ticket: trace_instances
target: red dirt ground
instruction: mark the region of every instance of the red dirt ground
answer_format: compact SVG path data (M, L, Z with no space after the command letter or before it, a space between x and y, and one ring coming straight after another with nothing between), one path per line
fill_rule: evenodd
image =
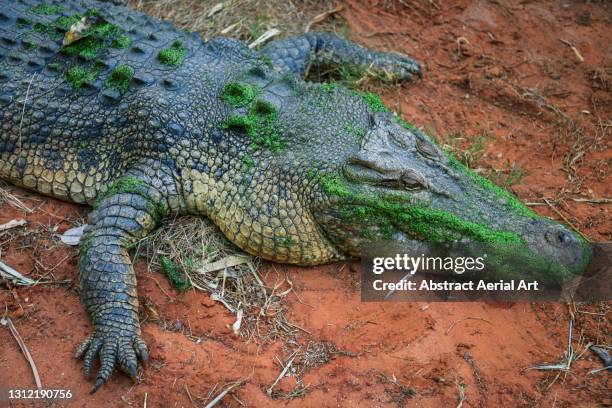
M609 372L586 377L590 370L602 367L602 362L588 351L565 373L524 370L537 364L560 362L566 349L570 311L575 314L574 349L580 354L588 342L610 345L610 302L591 305L462 303L366 304L360 302L358 263L305 268L274 265L278 272L268 275L268 283L287 273L296 292L288 297L288 319L308 331L301 340L327 341L352 355L338 354L330 361L307 372L302 379L309 393L290 401L268 398L265 392L281 371L274 357L285 358L281 340L263 348L232 335L233 316L203 293L191 291L179 296L162 275L148 273L142 260L136 265L141 303L156 310L160 319L143 322L144 335L152 356L137 385L120 373L93 396L87 394L92 384L73 357L74 348L92 329L88 318L80 304L74 284L41 285L31 288L0 288L0 297L38 366L45 388L72 388L78 397L70 406L142 406L146 398L149 407L202 406L211 388L248 377L248 381L222 400L224 406L306 406L412 406L435 407L457 406L460 387L466 392L463 406L588 407L612 406ZM424 62L424 80L399 86L375 86L387 103L410 121L434 132L442 142L448 134L491 134L481 166L500 170L515 162L527 175L513 189L523 201L541 203L546 196L558 212L546 205L533 207L538 213L560 220L560 214L594 242L612 239L610 204L579 202L572 199L611 197L610 169L612 161L609 133L612 115L611 77L612 73L612 4L604 2L457 1L451 6L441 1L346 1L339 17L347 21L350 38L374 48L404 52ZM49 229L65 230L87 213L86 209L15 189L11 191L36 210L29 215L4 203L0 217L0 224L19 217L29 221L14 240L1 236L3 261L30 276L76 281L77 250L60 244ZM34 388L31 370L7 328L0 327L0 386ZM197 343L178 331L164 330L161 320L188 327L201 341ZM279 389L290 393L296 381L287 377L279 383ZM584 61L562 40L575 46ZM563 114L576 124L573 131Z

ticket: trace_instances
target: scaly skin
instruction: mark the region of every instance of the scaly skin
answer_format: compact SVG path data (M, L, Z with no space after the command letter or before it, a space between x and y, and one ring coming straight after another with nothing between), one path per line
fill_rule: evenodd
M331 84L308 84L301 79L312 64L350 63L402 80L421 75L418 63L405 56L370 51L329 34L311 33L274 42L262 49L265 58L235 40L217 39L204 43L199 37L120 6L93 0L51 2L0 0L0 177L22 187L65 200L95 206L80 251L80 283L82 300L93 322L94 332L77 350L88 374L96 357L102 362L93 391L104 383L116 367L135 377L139 358L146 361L147 351L139 327L136 283L128 248L155 228L167 214L196 214L210 218L230 240L246 251L272 261L309 265L360 256L360 244L381 239L435 241L464 240L521 244L529 252L576 272L581 270L589 253L582 241L563 226L536 216L511 196L479 178L448 157L421 132L392 115L375 96L359 94ZM68 30L84 16L85 36L70 44L61 45Z

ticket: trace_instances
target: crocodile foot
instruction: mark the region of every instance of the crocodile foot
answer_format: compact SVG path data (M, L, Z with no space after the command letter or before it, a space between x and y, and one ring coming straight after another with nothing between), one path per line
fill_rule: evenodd
M421 78L422 76L422 71L419 62L405 55L399 53L392 52L388 53L380 53L378 57L373 59L372 68L386 77L385 79L394 80L412 80L415 76Z
M95 384L90 392L92 394L96 392L111 376L115 367L118 368L135 380L137 376L138 359L144 363L148 358L148 353L146 344L139 333L127 332L124 330L106 330L97 328L78 348L75 355L78 359L83 358L84 362L84 371L88 377L91 373L93 362L98 355L100 359L100 368L96 378Z

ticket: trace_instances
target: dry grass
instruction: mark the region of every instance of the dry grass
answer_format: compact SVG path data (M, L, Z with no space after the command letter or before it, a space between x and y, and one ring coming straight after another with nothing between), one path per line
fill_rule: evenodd
M298 329L285 319L285 308L282 301L292 290L290 281L277 277L272 287L265 284L268 279L260 277L259 260L246 255L226 239L221 232L209 221L202 217L189 217L178 218L166 223L152 235L141 242L137 251L140 255L144 254L148 260L149 268L153 270L164 270L168 276L176 272L193 287L211 294L211 298L223 304L237 319L233 327L235 332L248 339L260 344L298 333ZM167 264L175 266L172 272L168 271ZM178 276L169 276L172 283Z
M280 373L276 380L267 390L268 395L273 399L281 399L290 400L304 396L311 391L310 384L303 384L303 378L304 374L311 370L328 363L336 356L344 356L355 357L363 354L338 349L333 343L326 341L317 341L309 340L306 342L299 342L292 339L285 342L284 347L285 356L282 361L277 357L276 362L280 369ZM283 380L283 378L293 377L295 385L288 393L276 386Z
M13 194L14 187L3 181L0 181L0 206L6 203L29 214L34 211L29 207L17 196Z
M320 13L333 8L334 2L330 0L273 1L259 0L232 0L221 2L214 0L188 0L184 1L162 0L128 0L127 5L136 10L145 12L159 19L169 20L179 28L201 33L202 38L207 39L219 36L235 38L250 43L256 39L269 29L275 28L281 31L281 37L304 32L310 20Z

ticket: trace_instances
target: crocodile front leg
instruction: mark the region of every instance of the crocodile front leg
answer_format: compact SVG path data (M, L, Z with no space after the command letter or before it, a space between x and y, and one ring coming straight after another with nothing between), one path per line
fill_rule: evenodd
M322 32L311 32L271 42L262 49L262 53L271 60L272 64L284 73L291 72L302 76L306 75L312 65L321 64L325 65L332 64L340 65L347 64L362 67L384 75L391 79L408 80L416 76L421 76L421 67L417 61L407 56L397 53L388 53L371 50L331 34Z
M100 367L92 393L107 381L116 367L135 378L137 374L138 360L145 361L148 356L147 347L142 337L138 316L138 304L136 280L128 249L140 239L150 233L170 209L176 209L178 194L166 186L173 185L171 173L161 171L155 171L149 167L146 171L135 170L111 184L90 215L90 225L81 242L79 279L81 288L81 299L91 317L94 328L93 334L85 340L77 350L76 357L84 357L84 371L89 376L95 357L100 357Z

